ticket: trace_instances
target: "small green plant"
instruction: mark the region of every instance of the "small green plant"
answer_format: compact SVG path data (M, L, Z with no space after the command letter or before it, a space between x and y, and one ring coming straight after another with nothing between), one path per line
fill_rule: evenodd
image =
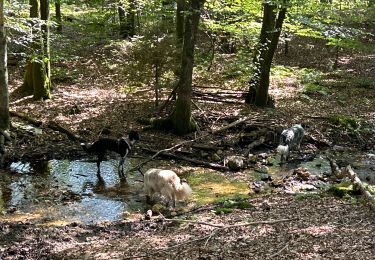
M221 203L223 207L219 207L215 209L215 214L225 214L232 213L234 209L239 209L243 210L245 209L254 208L254 206L249 202L243 199L234 200L230 199L227 199Z
M359 126L359 124L357 120L349 116L343 115L334 115L329 118L329 122L334 125L340 127L348 129L357 129Z
M325 95L325 96L330 94L331 93L329 89L328 88L315 83L309 83L305 85L302 91L302 93L307 95L318 94Z
M317 84L323 78L324 74L323 72L313 69L307 69L303 68L305 69L300 70L298 74L298 79L302 84L313 83Z

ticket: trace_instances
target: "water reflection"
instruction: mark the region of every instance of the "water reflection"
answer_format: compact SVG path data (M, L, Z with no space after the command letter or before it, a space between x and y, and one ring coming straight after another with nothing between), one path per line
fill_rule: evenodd
M52 160L47 162L29 163L13 163L10 167L10 172L0 174L0 212L16 212L22 214L32 214L36 212L43 218L52 220L79 221L86 223L91 223L104 220L111 221L122 219L124 211L135 212L143 210L142 182L135 181L142 178L138 174L128 176L128 182L121 180L117 173L117 160L104 161L101 166L101 179L96 176L96 162L59 160Z

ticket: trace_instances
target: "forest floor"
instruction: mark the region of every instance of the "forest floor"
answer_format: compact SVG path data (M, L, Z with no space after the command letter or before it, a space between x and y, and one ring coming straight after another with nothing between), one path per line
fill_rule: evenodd
M375 253L375 215L362 201L351 198L337 198L325 193L288 194L277 190L269 192L249 195L246 200L251 206L244 209L235 209L229 214L215 214L218 204L205 205L168 220L159 215L147 220L140 214L131 219L111 223L106 222L89 225L78 223L58 226L35 223L31 220L4 220L0 222L0 259L225 259L372 259ZM276 108L263 109L245 106L240 98L237 102L213 101L195 96L194 115L200 126L198 136L227 125L244 116L251 117L246 123L200 140L199 144L227 147L225 155L243 155L244 148L238 142L248 128L259 130L266 129L277 134L282 129L295 123L302 123L306 128L306 138L302 147L315 153L325 145L327 150L337 146L374 153L375 95L375 53L341 53L338 71L330 70L333 54L320 42L315 42L308 39L297 39L291 42L289 56L277 55L275 65L292 68L308 68L323 71L325 77L318 81L321 86L320 91L305 92L299 80L291 74L283 77L273 77L270 92L275 98ZM124 88L121 64L126 62L127 57L119 55L123 49L100 42L85 45L84 49L72 48L64 41L66 46L54 46L66 55L76 55L77 59L64 59L51 63L57 72L54 81L53 99L44 101L33 101L32 97L20 98L15 89L23 82L23 64L9 69L10 97L10 109L42 122L42 134L36 134L34 129L18 130L25 124L23 119L12 117L13 130L18 135L9 150L12 160L46 160L54 158L78 159L86 156L81 149L78 141L69 139L66 134L47 127L53 122L71 131L86 141L93 141L102 133L116 137L124 136L129 129L139 130L142 139L136 146L133 154L147 160L152 154L146 153L143 148L158 150L171 147L184 141L194 139L195 135L177 137L170 133L152 130L144 131L138 119L147 118L155 114L152 87L137 88L134 92ZM197 76L194 81L197 86L211 87L212 95L222 99L220 95L228 86L217 79L223 72L219 59L208 81ZM185 162L168 160L168 164L177 169L182 165L196 166ZM269 140L265 147L272 152L278 143ZM234 174L222 173L228 178L241 178L241 172ZM191 155L190 147L186 147L185 154ZM231 55L223 56L223 60L229 59ZM66 31L68 42L70 32Z

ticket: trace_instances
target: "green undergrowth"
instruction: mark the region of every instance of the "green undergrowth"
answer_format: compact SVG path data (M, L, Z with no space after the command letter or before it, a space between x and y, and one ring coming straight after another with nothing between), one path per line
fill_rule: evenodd
M220 206L215 209L215 214L226 214L231 213L236 209L242 210L254 208L254 206L249 202L243 199L232 200L231 198L220 203Z
M202 170L189 173L184 176L188 181L193 191L193 200L199 205L209 204L214 203L222 203L229 200L239 200L242 198L247 198L249 191L247 183L242 181L234 180L230 180L221 174L211 171Z
M360 193L360 192L354 189L352 184L348 181L344 182L342 182L338 184L333 185L328 189L328 193L340 198L349 197L350 197L361 194Z

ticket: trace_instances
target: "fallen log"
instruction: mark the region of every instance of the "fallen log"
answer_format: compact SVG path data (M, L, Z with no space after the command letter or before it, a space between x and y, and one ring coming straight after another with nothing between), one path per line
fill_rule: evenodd
M23 113L13 111L9 111L9 114L12 116L17 117L37 127L40 127L43 123L43 122L32 118Z
M369 205L372 210L375 210L375 202L374 197L366 188L363 184L362 182L357 175L352 169L350 165L349 165L344 169L342 170L344 175L348 176L352 183L354 188L358 189L365 198L366 201Z
M230 170L229 167L224 166L219 164L213 163L208 162L195 159L184 156L180 156L164 151L159 152L158 156L159 155L179 160L187 161L201 166L206 166L213 169L228 171ZM157 153L157 151L151 149L145 148L141 148L144 150L151 153Z
M214 130L211 131L196 137L195 138L190 140L184 141L169 148L163 149L159 151L155 152L153 156L130 169L129 172L136 170L139 170L141 166L147 163L155 158L161 153L173 150L178 148L186 144L191 143L204 138L211 135L212 134L216 134L236 126L249 120L253 118L252 116L246 116L248 117L243 117L235 121L228 125L218 129Z
M84 142L85 140L81 137L73 133L72 131L61 126L55 122L54 121L50 121L47 126L51 129L57 131L58 131L67 135L69 139L73 140L74 141Z
M248 157L252 149L261 145L265 142L265 137L263 136L262 135L259 139L254 141L247 146L246 158Z

